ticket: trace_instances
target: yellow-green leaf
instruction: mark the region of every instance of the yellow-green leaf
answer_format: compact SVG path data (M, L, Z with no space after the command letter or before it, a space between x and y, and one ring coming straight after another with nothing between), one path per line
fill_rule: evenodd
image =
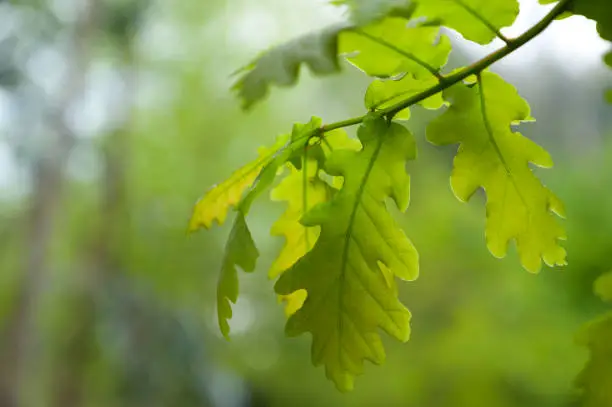
M515 88L493 73L484 72L476 86L456 85L445 92L445 98L452 104L445 113L430 123L427 130L428 139L435 145L460 144L451 178L451 184L456 197L465 202L482 186L487 195L487 214L486 237L489 250L497 257L504 257L510 240L515 239L523 266L529 271L536 272L540 269L542 258L547 265L564 265L566 253L558 241L566 236L555 215L563 216L564 210L561 201L539 181L530 168L530 163L543 167L551 167L553 163L548 153L538 145L511 129L511 125L530 119L530 107L518 94Z
M196 204L190 221L188 231L193 232L201 228L209 229L215 222L220 225L224 224L229 207L236 207L241 200L244 192L256 179L258 175L263 168L286 143L289 138L288 134L278 137L275 144L270 148L262 147L259 152L259 158L235 171L229 178L220 184L213 186Z
M380 365L385 359L385 352L378 332L379 327L398 340L405 341L409 338L410 313L398 300L394 281L390 274L405 280L414 280L418 274L418 256L412 244L387 211L385 200L390 196L401 210L406 210L409 200L409 177L405 170L406 161L416 156L415 140L407 129L396 123L389 124L385 119L370 115L357 131L363 146L359 152L343 149L335 150L326 161L325 170L329 175L345 177L342 189L328 202L315 206L301 219L304 226L321 226L321 233L313 249L281 275L275 286L277 293L284 295L306 289L307 297L302 307L289 318L285 331L290 337L306 332L312 332L312 360L315 365L325 364L326 374L342 392L352 389L354 377L362 373L364 359Z
M232 316L232 310L230 302L236 303L238 296L239 287L236 266L247 272L253 272L259 254L247 225L243 214L238 211L225 249L220 276L218 281L217 290L217 313L219 326L222 333L226 339L229 339L229 334L230 330L228 321Z

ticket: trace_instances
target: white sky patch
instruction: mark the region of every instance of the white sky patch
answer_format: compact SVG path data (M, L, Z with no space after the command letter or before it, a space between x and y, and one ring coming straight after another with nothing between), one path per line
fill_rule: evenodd
M545 59L556 61L567 74L573 77L577 77L598 66L603 66L602 56L610 47L610 43L600 38L596 30L596 23L581 16L573 16L562 20L554 21L546 30L530 42L494 65L499 67L515 70L529 70L537 60ZM519 16L513 25L502 29L502 33L509 38L517 37L533 26L552 9L553 5L542 6L533 0L521 0ZM490 44L482 46L469 41L459 40L463 47L471 54L478 58L503 46L503 40L496 39Z
M342 9L328 5L328 0L300 0L277 2L255 2L243 0L234 0L228 3L225 19L227 28L225 33L228 46L238 46L247 47L254 50L263 50L277 43L287 41L295 37L342 20ZM241 14L235 14L239 9Z

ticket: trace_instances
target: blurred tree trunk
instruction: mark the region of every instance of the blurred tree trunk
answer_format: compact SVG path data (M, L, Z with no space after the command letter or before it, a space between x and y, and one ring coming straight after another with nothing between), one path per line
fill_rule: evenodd
M83 93L86 73L89 65L89 41L94 30L93 7L85 7L81 18L73 28L72 36L74 47L70 69L59 106L49 106L47 137L43 140L44 146L37 150L43 152L33 159L31 171L32 183L31 207L26 211L24 267L15 301L11 312L8 316L4 334L4 351L0 358L0 407L22 407L27 405L24 388L31 371L36 365L39 356L37 350L40 344L39 331L37 327L38 302L51 271L50 248L59 226L58 220L63 198L65 171L65 165L76 139L64 122L64 115L71 103Z
M129 121L132 102L129 98L135 94L132 62L131 37L126 36L120 42L123 49L119 50L123 57L122 67L116 67L123 70L122 80L127 89L125 94L128 99L123 101L127 112L116 124L116 129L108 133L102 141L100 149L103 157L103 171L99 181L100 196L97 227L94 231L90 244L87 268L90 273L86 278L85 286L74 301L74 306L77 311L72 322L77 328L66 343L62 353L63 359L67 362L64 374L56 379L52 407L82 407L87 400L85 392L87 385L86 381L88 365L100 350L95 328L100 316L98 309L98 297L112 295L113 278L124 273L125 262L124 253L128 252L129 239L123 233L129 225L127 182L129 155L129 131L124 128ZM117 16L111 7L100 8L97 11L106 25L115 25ZM100 27L107 32L109 27ZM127 25L134 22L126 20Z

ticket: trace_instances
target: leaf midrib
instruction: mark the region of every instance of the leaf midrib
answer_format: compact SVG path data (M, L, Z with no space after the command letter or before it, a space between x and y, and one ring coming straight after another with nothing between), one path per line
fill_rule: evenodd
M388 127L383 135L378 136L378 144L369 162L360 184L349 220L345 234L345 241L342 254L339 279L338 300L338 308L342 314L344 312L343 301L346 269L348 264L348 256L350 244L352 240L352 235L354 223L357 211L361 203L361 198L364 192L369 177L382 148L383 144L384 136L388 130ZM340 314L337 325L339 342L342 343L341 338L343 334L343 320ZM342 359L340 353L340 347L338 347L338 360L341 366L342 364Z

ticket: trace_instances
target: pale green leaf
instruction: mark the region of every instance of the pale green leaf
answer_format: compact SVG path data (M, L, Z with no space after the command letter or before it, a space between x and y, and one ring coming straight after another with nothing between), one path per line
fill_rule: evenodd
M364 27L344 32L340 37L339 53L347 54L348 61L371 76L385 78L408 73L418 79L430 79L433 73L437 71L446 64L451 48L450 41L447 36L439 35L439 27L408 26L408 20L401 18L391 17Z
M246 110L266 96L271 85L284 86L292 86L297 82L301 65L306 64L314 75L325 75L334 73L340 70L338 58L338 34L349 27L345 24L337 24L319 31L305 35L273 48L263 53L256 59L238 72L241 76L233 86L242 100L242 105Z
M228 321L232 316L232 312L231 303L236 303L238 296L238 279L236 266L247 272L253 272L259 254L247 225L243 214L238 211L228 240L226 244L222 265L217 287L217 309L218 321L220 329L225 338L229 340L229 334L230 330Z
M519 13L519 4L517 0L422 0L417 2L417 7L414 14L415 18L422 17L432 20L457 31L466 39L482 44L488 44L496 37L501 28L512 25Z
M380 365L385 359L385 352L378 331L379 327L402 342L408 340L410 314L397 298L394 279L388 277L390 273L404 280L414 280L418 274L418 256L412 244L387 211L385 200L390 196L401 210L406 210L409 200L409 177L405 170L405 161L416 157L416 147L411 132L397 123L390 124L382 118L369 116L357 132L364 147L358 152L344 149L334 151L326 162L325 171L331 175L345 177L342 189L336 193L331 201L315 206L301 219L304 226L321 226L321 233L313 249L282 274L275 286L277 293L286 295L299 290L307 290L307 298L303 305L287 322L286 333L293 336L306 332L312 332L312 360L315 365L325 364L326 374L342 392L352 389L354 376L362 373L364 359ZM380 262L386 267L383 272Z
M515 239L523 266L529 271L536 272L541 268L541 258L548 265L564 265L566 252L559 244L559 239L565 239L565 232L559 224L555 214L563 215L564 209L559 199L541 184L530 168L529 163L542 167L552 167L552 161L548 153L538 145L511 129L511 125L527 120L530 116L528 104L518 95L515 88L495 74L485 72L476 86L456 85L445 92L445 98L452 104L445 113L430 123L427 130L428 139L435 145L460 144L451 178L451 184L456 197L465 202L482 186L487 195L487 214L486 237L489 250L497 257L504 257L510 240Z

